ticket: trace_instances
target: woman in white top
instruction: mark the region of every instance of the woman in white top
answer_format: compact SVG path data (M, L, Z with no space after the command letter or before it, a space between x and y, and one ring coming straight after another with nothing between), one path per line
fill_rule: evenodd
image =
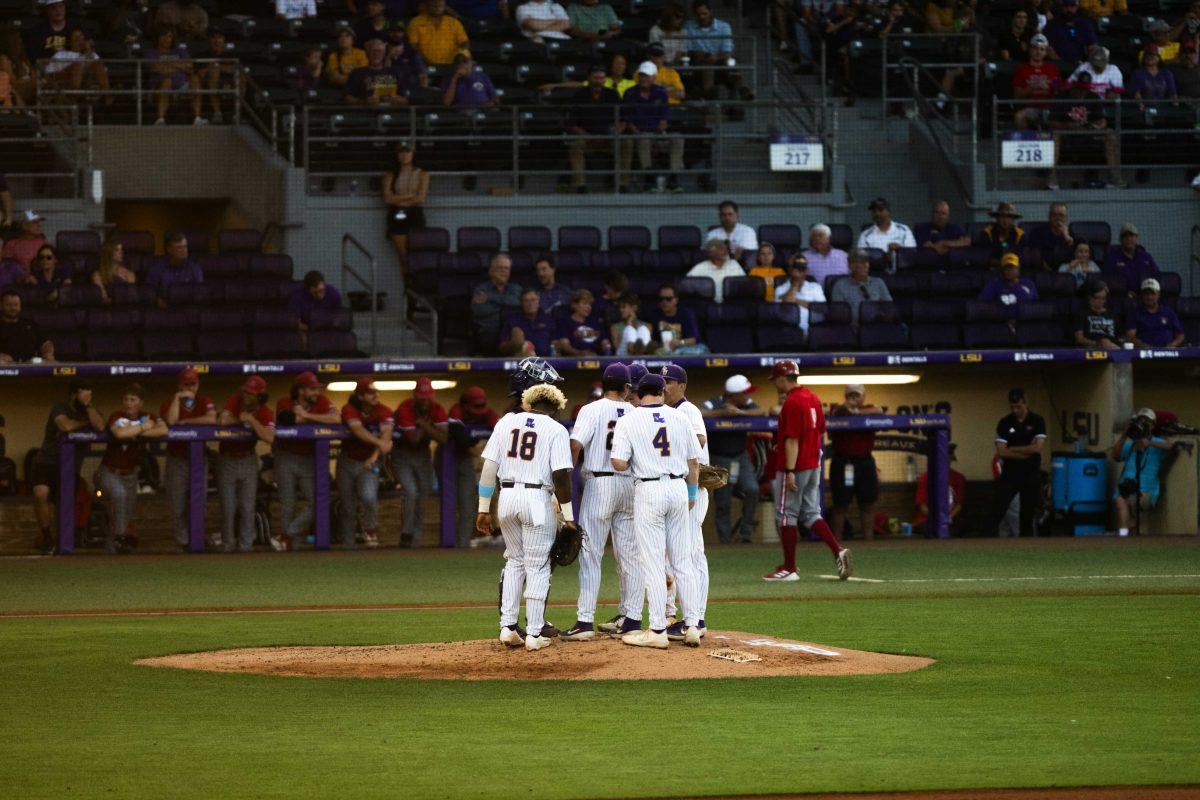
M806 332L809 325L809 304L814 303L825 303L826 299L821 285L814 281L807 281L808 265L806 257L801 253L796 253L789 258L786 270L787 278L775 288L775 302L799 305L799 327Z
M663 46L665 63L671 65L680 63L682 57L686 55L688 39L684 32L685 15L680 7L674 4L668 4L664 9L657 24L650 29L647 40L651 43L657 43Z
M616 356L642 355L650 350L651 331L649 326L638 319L639 301L638 297L631 293L625 293L617 301L619 321L613 324L611 330L611 340L617 347Z
M1074 248L1073 259L1060 265L1058 272L1072 275L1075 279L1077 287L1083 286L1089 274L1100 272L1100 268L1091 258L1091 252L1090 245L1084 241L1076 241Z

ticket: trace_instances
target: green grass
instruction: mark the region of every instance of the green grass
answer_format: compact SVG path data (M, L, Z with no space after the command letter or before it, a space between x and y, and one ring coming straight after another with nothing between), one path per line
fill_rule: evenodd
M861 548L858 574L888 582L839 584L813 577L829 570L827 552L805 550L802 582L775 587L756 580L775 558L766 550L724 550L711 554L714 598L708 615L713 625L862 649L933 656L938 663L919 672L880 676L660 682L482 682L306 679L196 673L135 666L140 657L226 647L298 644L364 644L478 638L493 633L497 554L371 554L325 557L167 558L117 561L95 558L0 562L0 610L460 602L481 608L202 616L0 618L0 797L573 797L610 797L1007 786L1200 783L1197 721L1200 713L1200 579L1145 577L1200 574L1200 549L1194 541L1054 542L938 543ZM574 594L573 568L555 579L554 599L569 600ZM858 602L807 602L803 599L861 598ZM1089 575L1136 575L1140 578L1062 578ZM960 577L1005 580L955 584ZM562 625L571 614L563 608L552 615ZM734 602L774 595L777 602Z

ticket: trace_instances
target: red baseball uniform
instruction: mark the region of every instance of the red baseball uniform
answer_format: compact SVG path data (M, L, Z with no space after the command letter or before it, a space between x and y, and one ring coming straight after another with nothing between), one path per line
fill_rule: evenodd
M377 431L379 425L392 419L392 410L380 403L365 414L353 405L348 403L341 410L342 419L345 424L354 419L362 422L364 426ZM360 440L351 433L342 441L342 454L357 461L366 461L375 450L372 446Z
M219 446L220 455L232 458L244 458L254 453L257 445L256 439L241 441L222 441ZM274 427L274 414L263 404L252 414L260 424L269 427ZM240 393L229 398L224 410L232 414L235 418L239 417L243 410L243 399Z
M179 408L179 421L201 417L215 409L213 401L209 397L197 395L191 408L187 408L181 401ZM185 442L175 442L167 444L167 453L171 456L184 459L189 457L189 445ZM160 411L160 416L165 419L172 402L169 400L162 404Z
M823 439L825 432L825 420L820 400L807 388L798 386L790 391L783 404L779 418L779 443L776 453L776 469L780 471L788 469L801 470L817 469L820 465ZM786 464L784 441L788 438L799 439L799 449L795 464Z
M277 445L280 450L298 455L312 455L315 443L311 440L278 439ZM318 414L328 414L332 409L332 405L329 399L323 394L316 397L311 408L306 409L307 413ZM292 411L300 405L289 396L280 398L277 402L276 414L285 411Z
M109 442L102 458L102 464L112 472L120 474L129 474L137 469L143 447L143 441L138 438L122 440L114 440ZM128 416L121 411L115 411L109 416L106 427L111 428L120 418L135 421L144 416L152 423L157 419L153 414L146 412L138 416Z

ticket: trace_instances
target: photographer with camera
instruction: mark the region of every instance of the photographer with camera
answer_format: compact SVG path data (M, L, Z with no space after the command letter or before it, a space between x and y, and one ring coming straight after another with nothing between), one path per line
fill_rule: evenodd
M1153 434L1157 416L1151 408L1141 408L1132 416L1126 429L1114 444L1109 455L1114 461L1124 463L1114 498L1117 515L1119 536L1128 536L1131 506L1137 509L1135 531L1140 534L1140 516L1142 509L1151 510L1157 503L1161 489L1159 477L1163 462L1174 448L1166 440Z

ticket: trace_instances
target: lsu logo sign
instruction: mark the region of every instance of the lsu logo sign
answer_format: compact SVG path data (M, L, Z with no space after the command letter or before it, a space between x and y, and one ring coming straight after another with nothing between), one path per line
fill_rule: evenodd
M470 371L472 368L471 362L467 361L453 361L448 363L448 371Z
M1085 355L1086 360L1108 360L1108 353L1105 351L1087 351Z
M209 365L205 364L191 364L187 367L199 374L207 374L210 370Z
M983 357L981 353L961 353L959 357L961 363L982 363Z
M599 361L591 360L577 361L577 369L588 370L599 370L601 365Z
M838 366L853 366L856 362L856 356L837 356L832 359L832 364Z
M58 376L75 376L78 370L74 367L55 367L53 370L53 375Z
M318 363L317 370L320 373L339 373L341 370L341 365L336 363Z
M729 366L729 361L725 358L708 358L705 362L705 367L712 367L725 368Z

